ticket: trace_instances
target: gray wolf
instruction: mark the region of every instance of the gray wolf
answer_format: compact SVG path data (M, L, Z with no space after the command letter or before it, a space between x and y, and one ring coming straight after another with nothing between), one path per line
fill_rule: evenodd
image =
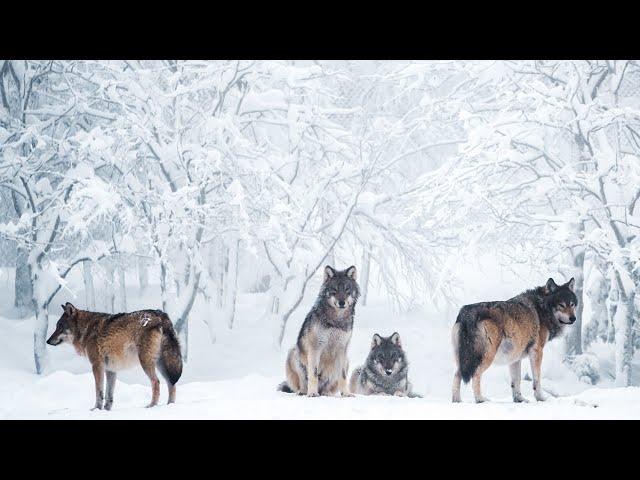
M299 333L296 345L289 351L286 363L286 381L279 385L278 390L313 397L320 395L333 395L339 391L342 396L353 396L348 389L347 378L348 366L347 351L352 333L356 302L359 296L359 287L356 281L356 267L352 266L342 271L334 270L330 265L324 268L324 279L316 302L306 317Z
M452 339L456 368L453 381L452 402L460 402L460 385L462 379L466 384L471 379L475 400L479 403L488 400L481 394L481 377L485 370L494 362L508 364L510 368L512 396L514 402L528 401L522 396L520 389L521 369L521 359L528 356L533 376L533 387L536 400L541 401L545 400L541 385L541 366L544 346L551 340L560 335L564 327L575 322L575 309L578 301L574 292L575 282L573 278L565 284L559 286L550 277L544 286L534 288L505 301L485 302L462 306L452 330Z
M400 340L399 334L395 331L390 337L382 337L378 334L374 334L369 354L364 365L357 368L353 371L350 381L350 391L355 394L372 395L376 394L415 397L421 397L412 391L412 385L408 379L408 362Z
M169 394L168 404L175 402L176 392L176 385L182 373L182 360L179 343L173 326L167 314L159 310L145 310L128 313L111 314L79 310L68 302L62 306L64 311L57 323L55 330L46 343L55 346L66 342L73 345L77 353L88 358L92 366L95 382L96 403L94 409L102 409L111 410L116 377L118 371L140 364L152 383L152 399L148 407L157 405L159 398L159 382L156 372L156 366L167 382ZM105 375L106 377L106 402L104 392Z

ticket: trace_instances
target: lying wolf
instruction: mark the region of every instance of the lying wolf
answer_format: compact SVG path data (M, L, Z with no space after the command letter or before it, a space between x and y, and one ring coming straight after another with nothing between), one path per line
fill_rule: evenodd
M159 382L156 372L156 365L168 384L169 396L168 403L175 403L176 385L182 373L182 361L179 343L172 324L167 314L159 310L143 310L130 313L108 314L79 310L69 302L62 306L64 313L58 321L54 332L46 342L50 345L59 345L64 342L71 343L79 354L87 357L91 363L95 381L96 402L94 409L105 409L110 410L113 403L113 396L117 372L135 365L139 363L151 381L152 387L152 399L148 407L157 405L159 398ZM105 373L107 382L105 403L104 383Z
M483 302L462 307L452 330L452 338L456 368L453 381L452 402L460 402L460 385L462 380L466 383L471 379L475 399L478 403L488 400L481 394L481 377L484 372L494 361L510 365L512 395L514 403L526 401L520 392L521 369L521 359L528 356L530 361L533 378L534 397L539 401L545 400L541 385L541 367L544 345L562 332L564 326L576 322L575 309L578 301L574 292L575 282L573 278L564 285L558 286L550 277L545 285L529 290L506 301Z
M324 272L324 280L316 302L307 316L301 328L296 345L289 351L286 363L286 381L279 385L278 390L291 393L305 394L311 397L322 395L333 395L339 391L343 396L352 396L348 389L347 380L348 365L347 350L352 333L355 307L359 294L359 289L356 279L356 267L352 266L343 271L337 271L326 265Z
M372 395L376 394L415 397L421 398L412 391L412 386L408 379L408 362L400 340L399 334L395 332L389 337L382 337L375 333L373 337L370 352L364 365L355 369L350 380L350 389L351 393L367 395Z

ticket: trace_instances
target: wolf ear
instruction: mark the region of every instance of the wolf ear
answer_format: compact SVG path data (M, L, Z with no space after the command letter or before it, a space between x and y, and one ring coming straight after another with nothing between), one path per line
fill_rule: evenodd
M566 284L569 289L573 292L575 293L575 278L572 277L568 283Z
M382 342L382 337L376 333L373 336L371 347L372 348L373 348L380 345Z
M346 271L346 273L347 277L348 277L355 281L357 278L357 274L356 267L354 266L350 266Z
M390 338L393 344L394 343L396 345L402 347L400 339L399 334L398 332L394 332Z
M70 302L67 302L63 307L64 310L67 315L71 316L75 315L75 314L77 310Z
M544 290L545 288L545 294L549 294L554 293L557 289L558 287L553 278L549 278L545 285Z
M327 265L324 270L324 279L325 281L331 278L335 275L335 271L331 266Z

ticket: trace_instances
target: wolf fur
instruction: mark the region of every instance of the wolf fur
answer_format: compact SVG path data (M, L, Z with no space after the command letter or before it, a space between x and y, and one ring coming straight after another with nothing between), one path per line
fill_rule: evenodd
M324 268L324 279L316 302L306 317L299 333L296 345L289 351L286 362L286 381L278 385L278 390L313 397L320 395L333 395L339 391L342 396L352 396L348 389L347 376L348 368L347 351L352 333L356 305L359 294L359 287L356 280L356 267L352 266L342 271L334 270L330 265Z
M135 365L139 363L152 383L152 399L148 407L157 405L159 398L159 382L156 372L156 366L167 382L169 394L168 404L175 402L176 392L176 385L182 373L182 360L179 342L172 324L167 314L160 310L145 310L128 313L111 314L85 311L76 308L70 302L62 306L63 313L56 325L56 329L47 341L48 345L59 345L66 342L73 345L77 353L88 358L92 366L95 382L96 403L94 409L111 409L117 372ZM105 375L106 377L106 402L104 391Z
M400 340L399 334L395 331L390 337L382 337L375 333L373 337L370 352L364 365L357 368L353 371L350 381L350 391L355 394L372 395L389 395L415 397L421 397L412 391L412 385L408 379L408 362Z
M545 400L541 385L541 368L543 349L547 342L561 334L564 327L575 322L575 309L578 301L574 292L575 282L574 278L559 287L551 277L544 286L534 288L505 301L483 302L462 307L452 330L452 339L456 368L453 381L452 398L453 402L460 402L460 381L468 382L472 379L472 386L476 402L486 401L481 392L481 377L484 372L494 361L510 365L512 395L514 402L527 401L520 392L521 368L521 359L528 356L530 361L533 378L534 397L539 401Z

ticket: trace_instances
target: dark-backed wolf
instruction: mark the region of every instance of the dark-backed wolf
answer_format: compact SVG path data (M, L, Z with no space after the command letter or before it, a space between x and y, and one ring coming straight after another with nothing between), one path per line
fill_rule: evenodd
M400 340L399 334L395 332L389 337L383 337L374 333L370 351L365 364L355 369L352 374L350 381L350 391L355 394L372 395L389 395L415 397L421 397L412 391L412 386L408 379L408 362Z
M352 396L348 389L347 380L348 365L347 350L352 333L356 302L359 296L359 287L356 281L356 267L352 266L343 271L337 271L327 265L324 270L324 280L318 297L313 307L306 317L299 333L296 345L289 351L286 363L286 381L280 384L278 389L285 392L303 394L313 397L320 395L333 395L339 391L343 396Z
M64 342L71 343L79 354L88 358L91 363L95 381L96 409L105 409L110 410L113 403L113 396L117 372L135 365L139 363L152 383L152 399L148 407L157 405L159 398L159 382L156 372L156 365L168 384L169 396L168 403L174 403L176 394L176 385L182 373L182 361L180 347L174 328L167 314L159 310L145 310L128 313L110 314L79 310L68 302L62 306L64 311L47 343L55 346ZM107 386L105 403L104 386L105 374Z
M510 365L511 387L514 402L527 401L520 392L521 368L521 359L528 356L530 361L533 378L534 397L539 401L545 400L541 385L541 365L544 347L548 341L558 336L562 331L564 326L576 322L575 309L578 301L574 292L575 282L573 278L564 285L558 286L550 277L545 285L524 292L506 301L483 302L462 307L452 330L452 338L456 368L453 381L453 402L460 402L460 385L462 380L466 383L471 379L475 399L478 403L488 400L481 394L481 377L484 372L494 361Z

